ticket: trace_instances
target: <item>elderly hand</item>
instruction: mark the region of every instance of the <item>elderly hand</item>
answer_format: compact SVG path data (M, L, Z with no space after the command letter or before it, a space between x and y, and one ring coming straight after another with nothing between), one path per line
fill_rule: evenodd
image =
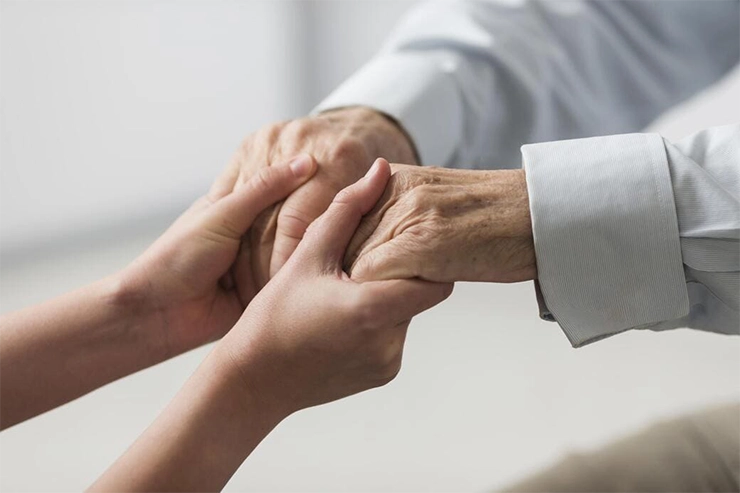
M248 394L281 415L287 415L296 410L330 401L387 383L398 373L407 329L412 317L444 300L452 292L452 284L410 280L396 280L362 283L354 282L341 268L346 247L363 215L371 209L381 195L390 175L389 163L379 158L365 178L338 194L326 212L312 224L295 253L277 276L258 294L237 324L218 345L217 351L225 351L241 376Z
M318 172L311 181L287 199L264 213L255 223L240 255L239 265L247 264L247 268L240 268L236 272L254 272L258 288L273 277L294 251L309 224L326 210L337 192L363 176L375 158L381 156L395 161L411 163L416 162L412 144L401 129L388 118L370 108L354 107L324 113L319 115L271 125L246 138L231 163L230 170L217 186L225 191L239 186L261 170L301 153L312 155L318 165Z
M447 169L401 165L394 165L394 172L383 196L374 208L363 220L348 249L345 266L353 279L360 281L386 279L418 278L438 282L467 281L514 282L536 278L536 268L527 191L524 170L500 170L492 171Z

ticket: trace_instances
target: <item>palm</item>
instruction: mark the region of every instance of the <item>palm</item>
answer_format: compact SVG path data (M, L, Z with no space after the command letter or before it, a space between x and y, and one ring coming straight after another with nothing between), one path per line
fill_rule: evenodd
M239 241L195 226L194 218L208 206L205 200L199 200L175 222L172 226L145 254L145 274L148 278L161 280L156 285L152 285L151 300L156 307L163 307L160 312L167 344L173 347L194 347L221 337L233 326L256 293L255 284L249 261L249 253L246 248L238 255L241 245ZM173 256L172 245L178 245Z

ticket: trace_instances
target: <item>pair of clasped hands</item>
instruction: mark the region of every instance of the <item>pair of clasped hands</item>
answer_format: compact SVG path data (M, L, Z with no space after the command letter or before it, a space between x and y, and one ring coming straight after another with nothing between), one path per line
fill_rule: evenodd
M365 108L351 108L269 126L246 139L236 155L205 196L196 201L150 248L117 275L36 311L31 310L11 318L3 332L9 362L26 376L7 380L3 427L19 422L125 374L221 338L163 413L90 489L95 491L150 490L213 490L221 488L248 455L279 422L297 410L325 403L388 383L399 373L406 334L411 318L448 298L456 280L513 281L531 278L534 267L528 256L531 239L523 176L514 172L461 171L418 167L411 141L397 124L380 113ZM62 381L62 388L36 391L22 383L49 371L26 357L25 347L45 347L49 355L61 352L49 345L48 337L71 341L65 371L77 371L79 383ZM78 326L105 326L110 333L121 334L114 344ZM83 313L84 323L68 322L60 332L53 324L63 319L76 320ZM41 326L36 343L24 326ZM49 382L58 381L53 373L46 376ZM406 164L392 166L385 158ZM526 221L509 220L520 214Z

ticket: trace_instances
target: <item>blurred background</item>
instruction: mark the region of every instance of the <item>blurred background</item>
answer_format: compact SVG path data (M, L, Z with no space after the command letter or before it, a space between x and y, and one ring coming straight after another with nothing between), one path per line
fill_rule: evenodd
M399 16L416 2L405 1L172 1L122 2L2 0L0 8L0 312L30 305L115 272L137 256L189 203L206 190L244 136L271 121L303 115L377 50ZM656 420L714 404L740 399L740 339L684 330L658 334L635 330L574 351L556 325L539 321L531 283L508 286L459 284L450 301L416 319L409 334L402 373L390 386L294 415L279 426L235 475L227 491L477 491L496 488L547 465L568 451L589 450ZM80 491L99 475L157 415L209 350L202 348L118 382L0 434L0 489L4 491ZM702 128L736 121L740 102L740 73L735 74L658 120L651 128L675 140Z

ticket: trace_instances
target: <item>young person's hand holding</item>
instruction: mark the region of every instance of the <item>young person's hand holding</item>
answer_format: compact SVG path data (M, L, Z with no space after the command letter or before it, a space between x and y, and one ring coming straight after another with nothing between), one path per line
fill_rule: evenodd
M232 192L226 191L215 183L209 193L199 199L142 255L121 273L120 278L125 297L137 300L138 309L158 319L165 342L173 355L221 337L234 325L258 290L249 262L236 262L238 253L242 259L248 253L248 242L242 243L242 238L260 213L289 195L312 176L318 167L310 155L300 154L282 165L262 168L259 173Z
M248 266L237 265L231 274L244 235L257 215L274 203L284 198L308 180L317 168L311 156L302 155L287 165L266 168L233 192L218 187L218 180L208 195L198 200L147 251L121 272L93 284L40 305L3 316L0 320L0 428L5 428L67 402L111 381L193 348L222 335L236 322L255 292Z
M376 157L382 156L396 162L413 163L417 161L412 141L398 123L376 110L362 107L348 107L266 126L244 139L231 162L230 168L216 183L217 188L229 190L238 187L265 167L272 166L300 153L310 154L317 163L317 171L310 183L278 204L267 209L256 221L249 234L249 258L259 288L264 286L286 262L297 247L310 223L326 210L333 198L340 190L356 181L365 174Z
M310 226L302 242L283 270L263 289L222 343L223 349L231 355L244 378L246 387L257 386L262 404L273 403L285 413L330 401L389 382L399 372L406 331L412 317L446 299L452 291L453 284L429 282L414 279L356 283L341 269L345 251L363 215L370 211L382 194L390 175L390 167L384 159L378 159L363 179L339 193L324 214Z
M444 300L452 292L452 285L415 280L396 280L356 283L341 270L345 251L362 216L370 210L381 195L390 176L388 162L379 159L365 177L336 196L326 212L312 224L298 248L278 274L255 298L232 330L222 339L181 391L155 422L135 443L91 488L96 491L111 490L155 491L176 490L207 491L220 489L261 440L283 419L295 411L357 393L389 382L399 371L406 330L412 317Z

